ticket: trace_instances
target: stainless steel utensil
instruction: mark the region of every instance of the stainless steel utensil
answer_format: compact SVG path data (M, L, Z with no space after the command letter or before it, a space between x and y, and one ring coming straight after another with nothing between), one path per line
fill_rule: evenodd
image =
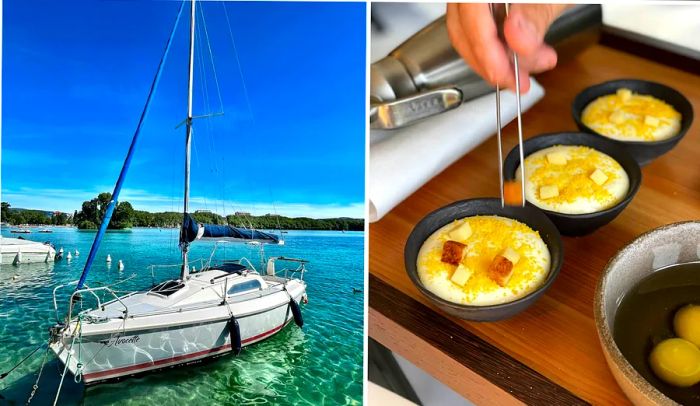
M447 31L445 17L441 16L401 44L384 58L372 64L370 68L370 124L372 129L394 129L403 127L456 108L465 102L492 92L494 88L482 79L468 66L452 47ZM578 5L568 10L553 23L544 40L558 51L560 63L591 44L597 42L602 22L601 5Z
M518 147L520 156L521 180L521 205L525 207L525 170L523 146L522 123L521 100L518 57L517 53L512 52L515 81L517 121L518 135ZM496 110L497 132L498 154L498 163L501 207L505 206L504 191L503 162L502 140L500 90L500 85L496 84ZM492 14L498 28L499 37L503 38L503 25L505 20L509 14L509 3L504 3L504 12L500 12L498 5L492 3L490 6Z

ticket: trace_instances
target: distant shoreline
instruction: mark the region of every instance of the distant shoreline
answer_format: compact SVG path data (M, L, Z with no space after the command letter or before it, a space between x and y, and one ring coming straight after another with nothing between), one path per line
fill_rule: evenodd
M12 230L25 228L45 228L49 229L58 228L62 228L66 229L71 228L81 232L97 232L97 229L80 229L74 225L58 225L36 224L32 224L12 225L3 223L0 224L0 228L5 229L12 229ZM304 228L288 229L271 229L264 228L255 230L274 231L322 231L345 232L363 232L366 230L348 230L318 229L310 228L302 229ZM108 229L107 232L128 232L135 229L155 229L176 230L180 227L160 227L136 226L126 229Z
M206 210L197 210L190 214L196 222L201 224L230 225L235 227L260 230L316 230L365 231L365 218L336 217L332 218L290 217L276 214L254 215L248 212L236 212L232 214L222 215ZM81 211L76 211L72 214L54 211L20 208L14 208L7 202L2 202L2 212L0 219L10 226L19 227L74 226L81 230L97 230L104 215L104 209L111 198L110 193L100 193L95 199L84 202ZM178 228L183 216L182 212L150 212L134 209L129 202L123 201L116 206L109 225L109 230L122 230L136 227L151 228Z

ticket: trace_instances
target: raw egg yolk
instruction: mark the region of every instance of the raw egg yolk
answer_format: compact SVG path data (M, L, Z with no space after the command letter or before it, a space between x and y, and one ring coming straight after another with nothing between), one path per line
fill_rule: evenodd
M700 347L700 305L688 305L677 311L674 318L674 330L678 336Z
M671 338L663 341L656 345L650 355L649 360L651 367L654 372L660 379L669 384L680 387L688 387L700 382L700 349L690 342L680 338Z

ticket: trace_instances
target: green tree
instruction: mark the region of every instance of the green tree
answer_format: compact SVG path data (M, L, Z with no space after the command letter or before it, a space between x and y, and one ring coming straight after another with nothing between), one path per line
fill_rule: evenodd
M359 231L364 230L364 220L349 218L315 219L306 217L293 218L272 214L261 216L244 215L240 216L234 215L222 216L214 213L200 212L192 215L196 222L210 224L229 224L234 226L267 230L287 229L330 230L344 230ZM83 202L80 211L75 211L72 216L65 213L58 213L51 217L44 211L36 210L11 209L10 203L2 202L1 219L14 225L27 223L36 224L50 224L61 225L69 223L75 224L81 229L96 229L100 224L111 198L111 193L101 193L94 198ZM174 212L164 212L152 213L144 211L135 210L128 201L118 202L109 225L109 229L120 229L132 227L178 227L182 221L182 213Z
M24 216L23 212L19 211L12 214L10 218L10 224L17 225L21 224L25 224L27 222Z
M76 214L74 220L80 229L86 229L97 228L101 223L108 206L112 198L111 193L104 192L99 194L96 198L83 202L81 211ZM133 224L134 210L130 203L125 201L118 203L113 213L107 229L122 229L131 227Z
M114 211L110 224L110 228L123 229L132 227L133 223L134 214L134 210L132 206L128 201L118 203Z
M103 192L98 195L96 200L97 208L98 221L96 222L99 224L104 216L108 206L112 199L111 200L112 195L108 192Z
M78 228L81 229L96 229L98 228L96 224L88 220L81 220L77 225Z
M84 201L82 204L81 210L76 214L75 219L76 223L80 224L81 222L86 221L92 222L93 224L101 222L98 217L97 204L97 199L93 199L89 201Z
M0 205L0 220L3 221L9 221L10 213L10 204L7 202L1 202Z
M51 222L54 225L64 225L68 223L69 218L68 214L62 212L58 212L52 217Z

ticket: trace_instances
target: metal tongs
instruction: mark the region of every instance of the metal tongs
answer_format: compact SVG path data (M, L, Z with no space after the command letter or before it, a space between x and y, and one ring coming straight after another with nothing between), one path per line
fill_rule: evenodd
M513 51L513 61L515 77L516 91L517 124L518 128L518 143L521 173L521 202L523 208L525 205L525 171L523 145L522 122L521 101L518 58L517 54ZM505 207L504 192L503 158L502 141L501 118L500 85L496 83L496 118L497 122L498 162L501 205ZM489 3L491 12L496 24L499 37L503 40L504 45L506 44L503 32L503 24L509 13L509 3L504 3L502 9L499 4Z

